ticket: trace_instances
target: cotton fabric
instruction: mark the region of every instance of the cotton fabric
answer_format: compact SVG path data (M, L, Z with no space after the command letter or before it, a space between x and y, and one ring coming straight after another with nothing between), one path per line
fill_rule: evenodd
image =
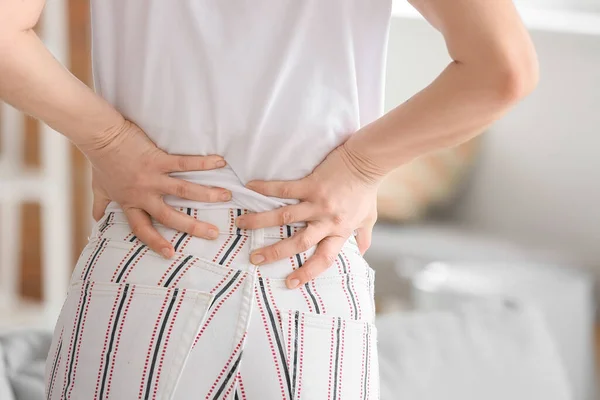
M195 183L229 189L233 194L232 202L211 204L167 197L167 202L175 206L198 208L241 208L257 211L270 210L296 201L265 196L243 187L250 180L294 180L304 178L333 150L361 127L378 118L383 110L383 87L387 41L391 11L391 0L181 0L92 0L93 75L96 90L128 118L138 124L160 148L172 154L202 155L219 154L229 163L225 169L180 173L174 175Z
M377 339L373 295L374 273L361 256L354 237L349 238L331 268L322 275L298 289L290 290L285 287L285 277L305 262L314 249L263 267L252 266L248 261L251 250L275 243L295 233L298 227L285 226L254 230L242 230L235 227L233 219L249 210L197 210L187 208L180 211L220 227L220 237L214 241L197 238L157 225L160 233L172 241L177 255L171 260L166 260L150 250L133 235L122 212L109 212L97 225L73 272L68 293L57 323L45 370L47 399L244 399L371 400L379 398Z

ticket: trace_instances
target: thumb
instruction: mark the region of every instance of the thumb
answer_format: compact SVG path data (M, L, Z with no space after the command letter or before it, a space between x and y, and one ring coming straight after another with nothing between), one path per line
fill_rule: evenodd
M92 209L92 215L95 221L99 221L103 216L107 207L110 202L110 199L94 191L94 197Z
M361 255L364 255L370 246L371 245L372 233L373 225L367 226L356 229L357 234L356 237L356 241Z

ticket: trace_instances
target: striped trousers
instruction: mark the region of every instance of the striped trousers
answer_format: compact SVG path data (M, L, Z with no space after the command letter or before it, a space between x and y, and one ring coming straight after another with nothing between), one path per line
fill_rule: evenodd
M67 296L57 322L46 366L46 391L48 399L206 399L291 400L295 399L326 400L370 400L380 398L373 293L374 273L361 256L354 238L348 239L332 266L322 275L298 289L290 290L285 287L285 277L309 258L315 249L259 268L249 263L249 252L289 237L302 228L287 226L242 231L234 226L234 218L248 211L241 209L201 210L178 209L200 220L219 226L220 236L215 240L199 239L157 224L158 231L170 240L176 250L175 258L166 261L134 237L122 212L111 212L95 225L90 239L73 272Z

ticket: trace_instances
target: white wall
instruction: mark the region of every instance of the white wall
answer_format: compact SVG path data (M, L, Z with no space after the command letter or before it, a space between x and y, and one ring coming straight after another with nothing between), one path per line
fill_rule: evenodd
M589 11L593 11L597 12L600 11L600 2L597 0L515 0L515 3L529 6L529 5L549 8L560 9L576 10Z
M541 80L536 92L519 105L503 119L494 125L486 135L478 167L474 174L471 188L457 210L457 217L468 225L526 243L549 248L575 255L577 259L600 270L600 37L546 32L532 32L541 64ZM394 19L391 32L386 101L389 108L403 101L427 84L445 67L449 60L442 37L422 20Z

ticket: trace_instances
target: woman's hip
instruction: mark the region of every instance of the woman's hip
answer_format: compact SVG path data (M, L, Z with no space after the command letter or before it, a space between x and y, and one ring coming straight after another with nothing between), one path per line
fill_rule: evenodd
M156 223L154 225L161 235L171 242L175 250L175 260L183 256L189 256L215 266L249 271L255 269L249 259L250 253L256 249L274 244L292 236L302 229L302 226L286 225L253 230L236 228L235 219L249 210L241 209L203 209L180 208L180 212L186 213L199 220L217 226L220 234L215 240L193 237L188 234L171 229ZM98 245L104 246L110 242L110 246L134 249L135 258L129 264L145 262L147 257L160 257L149 249L133 234L123 212L109 212L95 225L88 245L85 249L89 252ZM347 241L329 269L318 278L326 278L349 275L372 279L373 272L361 255L353 235ZM315 251L314 247L309 250L258 268L260 275L266 278L283 279L294 270L301 267Z
M279 261L259 267L250 264L249 255L254 250L288 238L302 228L291 226L285 226L254 230L236 229L234 221L237 216L248 211L239 209L198 210L184 209L180 210L217 226L221 233L216 240L198 238L155 224L159 232L171 242L176 250L174 258L168 260L154 252L138 240L132 232L123 213L111 212L95 225L89 242L79 259L71 279L71 283L79 282L128 283L169 288L182 288L216 294L225 281L234 286L237 282L250 277L257 290L264 289L266 295L273 299L277 308L301 310L318 314L327 314L350 319L372 321L375 313L373 300L374 284L374 272L361 255L353 237L348 239L330 267L321 275L296 290L287 289L284 282L287 275L304 264L314 252L314 248Z
M301 387L301 367L311 371L323 362L322 349L331 349L330 358L340 364L331 374L365 375L365 370L349 370L351 363L342 364L341 357L361 359L371 357L358 350L350 353L343 350L375 342L373 287L374 274L362 258L352 239L347 242L335 263L323 275L295 290L286 289L284 277L295 268L299 268L312 253L301 254L266 266L256 267L249 263L249 251L288 237L288 230L294 233L294 227L254 231L237 230L230 220L243 210L211 210L209 223L217 222L222 234L214 241L195 238L157 225L160 231L178 248L175 256L168 260L151 251L132 234L122 214L110 213L98 223L73 272L67 298L56 326L50 357L46 369L49 398L64 398L93 393L105 398L111 393L145 397L152 393L172 394L179 382L181 387L215 387L223 367L240 356L250 326L258 327L248 344L263 360L270 351L259 344L279 333L283 353L277 353L280 365L289 364L289 381L294 377ZM295 349L296 335L300 338L305 334L311 337L301 341L303 347ZM194 359L204 366L205 373L198 377ZM207 358L216 371L206 371ZM235 383L218 381L218 387ZM367 388L368 382L362 378L361 388ZM306 353L304 364L298 357Z

